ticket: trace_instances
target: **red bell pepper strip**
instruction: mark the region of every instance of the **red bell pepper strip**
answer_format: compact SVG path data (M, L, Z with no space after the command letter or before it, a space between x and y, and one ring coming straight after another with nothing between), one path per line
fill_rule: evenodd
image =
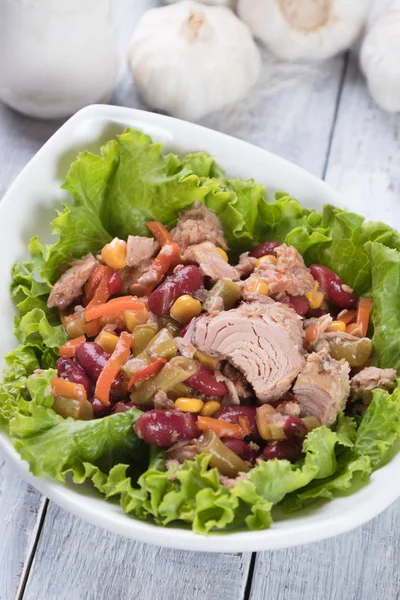
M128 386L129 390L134 384L142 382L157 374L163 367L167 362L165 358L158 357L154 362L147 366L141 369L134 373L130 380Z
M105 406L110 406L110 396L111 386L115 378L120 371L123 365L129 357L131 351L132 339L132 335L126 332L122 332L114 351L101 372L96 384L95 393L95 397Z

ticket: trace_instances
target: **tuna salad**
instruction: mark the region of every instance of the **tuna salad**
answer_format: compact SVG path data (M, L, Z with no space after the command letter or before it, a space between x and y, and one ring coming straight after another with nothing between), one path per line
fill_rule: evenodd
M331 498L335 490L348 489L355 477L366 479L400 435L400 400L396 380L400 362L400 315L397 309L397 293L400 277L400 235L382 223L365 223L362 217L327 206L322 214L304 208L287 194L278 194L274 202L267 202L263 188L250 181L229 180L208 154L198 153L182 158L164 154L144 133L128 130L104 148L101 158L84 152L72 166L64 185L75 197L75 204L66 206L52 225L59 238L53 246L44 246L37 237L30 241L31 260L14 265L11 292L17 305L16 334L21 345L7 355L0 395L0 421L35 475L47 474L63 481L69 472L77 484L89 479L105 498L118 496L126 513L164 525L182 520L200 534L225 529L270 527L272 506L280 502L286 511L296 510L319 498Z

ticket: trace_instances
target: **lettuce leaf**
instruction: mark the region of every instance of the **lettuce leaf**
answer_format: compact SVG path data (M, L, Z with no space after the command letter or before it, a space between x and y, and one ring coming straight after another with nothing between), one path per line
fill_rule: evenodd
M45 473L61 481L65 481L66 475L70 473L82 482L86 471L92 465L107 473L116 464L124 462L128 463L141 458L146 459L146 450L133 431L133 425L142 412L132 409L124 413L117 413L104 418L87 421L81 421L70 418L65 419L54 412L51 408L54 400L51 390L51 379L55 374L55 370L49 369L41 374L28 378L27 385L31 399L27 401L21 399L18 413L13 416L10 422L10 431L15 448L20 452L22 458L28 461L33 474L39 476ZM96 468L93 472L99 474Z
M385 368L395 368L400 373L400 253L377 242L367 244L367 251L371 260L372 278L373 316L374 331L373 335L374 359L376 365Z

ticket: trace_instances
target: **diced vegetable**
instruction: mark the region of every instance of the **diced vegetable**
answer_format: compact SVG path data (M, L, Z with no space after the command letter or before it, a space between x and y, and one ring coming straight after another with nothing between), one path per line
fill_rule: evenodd
M155 393L159 390L167 392L173 388L178 383L185 381L188 377L196 371L197 366L194 360L179 356L170 360L156 376L144 382L139 389L130 394L130 400L139 406L152 406Z
M216 248L217 251L226 263L230 262L229 261L229 258L225 250L219 247Z
M96 384L95 394L96 398L106 406L110 405L110 399L109 399L111 387L122 366L127 360L130 354L132 341L132 336L126 332L122 332L116 347L110 358L100 374Z
M250 468L248 464L241 459L238 455L233 452L221 441L216 433L209 429L197 440L196 444L199 453L206 454L211 454L210 465L213 468L217 468L221 474L232 478L236 477L241 472L248 472Z
M59 352L60 356L64 356L71 357L75 356L76 351L77 349L81 344L86 342L86 338L84 335L79 337L69 340L60 347Z
M305 296L309 302L310 308L313 310L320 308L323 302L325 297L324 293L320 290L318 288L318 283L316 283L314 290L310 291L305 294Z
M135 384L140 383L147 380L161 371L161 370L167 361L163 358L159 357L152 363L142 369L135 372L132 376L130 380L128 386L128 390Z
M267 264L270 263L276 265L277 263L277 258L276 256L272 254L268 254L261 257L256 260L255 264L256 268L263 264Z
M123 315L127 330L132 333L135 328L140 325L143 325L147 323L149 317L149 313L146 307L143 304L143 309L134 311L124 311Z
M89 420L93 419L94 413L91 403L87 400L82 401L77 399L60 396L55 396L52 408L56 413L64 418L72 418L76 420Z
M220 361L218 358L209 356L200 351L196 351L194 355L194 359L204 366L210 369L215 369L217 368Z
M346 309L340 312L338 316L338 320L342 321L346 324L344 325L349 325L356 318L357 312L356 310L346 310Z
M146 223L148 228L155 238L160 245L163 246L168 243L174 243L174 239L170 233L161 222L155 221L150 221Z
M157 325L150 323L145 324L136 326L133 332L133 345L134 355L137 356L142 353L157 333Z
M228 437L243 438L245 434L244 433L239 425L235 424L219 419L213 417L199 416L197 422L197 426L203 431L211 430L215 432L219 437Z
M54 376L51 383L52 391L55 396L59 396L69 398L71 398L82 401L82 402L87 399L86 391L83 385L74 383L60 377Z
M81 337L85 334L85 329L86 323L83 315L76 315L72 314L74 315L69 315L64 317L63 322L64 327L67 334L70 339Z
M224 309L227 310L231 309L241 297L241 291L238 284L228 279L223 279L216 282L208 293L203 305L204 310L209 311L211 308L213 303L216 298L222 298Z
M100 317L113 315L123 311L143 311L144 303L134 296L123 296L111 300L105 303L90 306L86 308L85 313L86 321L91 321ZM99 286L100 287L102 285L102 281Z
M360 367L364 365L370 357L372 352L372 341L368 338L364 338L356 340L350 340L337 337L327 340L329 347L329 351L332 357L337 360L346 359L351 367Z
M363 297L359 299L357 310L356 324L361 325L363 337L365 337L367 334L370 316L372 305L372 300L369 298Z
M99 344L104 351L111 354L114 351L119 339L115 333L108 332L103 329L97 337L95 341Z

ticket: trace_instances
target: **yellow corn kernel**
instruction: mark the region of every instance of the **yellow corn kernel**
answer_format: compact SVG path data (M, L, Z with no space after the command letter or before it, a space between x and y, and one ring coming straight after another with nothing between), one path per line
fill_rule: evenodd
M317 283L315 289L306 293L305 296L308 299L310 306L311 309L316 309L320 308L323 302L325 297L323 292L318 289L318 285Z
M277 260L276 256L272 255L265 255L256 260L255 265L257 267L258 267L263 263L271 263L275 265L277 264Z
M346 330L346 325L343 321L337 320L338 321L334 321L327 327L326 331L329 332L337 332L337 331L341 332L345 332Z
M246 284L246 289L248 292L261 294L264 295L268 295L269 290L268 285L266 282L261 279L257 278L250 278L248 282Z
M203 406L203 401L199 399L193 398L180 397L174 401L175 408L179 409L184 412L196 413L200 412Z
M183 324L187 322L192 318L201 313L202 307L201 303L196 299L186 294L181 296L175 301L170 310L170 316L179 323Z
M117 344L119 338L116 334L102 330L99 335L96 339L96 341L101 347L105 352L109 353L113 352Z
M223 259L225 262L229 262L228 256L226 252L222 248L218 247L217 246L217 251Z
M116 269L121 269L126 267L126 260L127 246L126 242L118 238L114 238L110 243L105 245L102 250L101 255L102 260L110 267Z
M142 325L147 323L149 316L149 312L144 306L143 309L136 311L124 311L123 315L126 326L129 332L132 332L137 325Z
M211 417L218 412L221 408L221 404L217 401L208 401L203 404L203 406L201 409L200 414L203 416Z
M218 365L219 361L219 359L214 357L207 356L207 355L200 351L196 351L195 355L194 353L194 358L203 365L211 369L216 369Z

